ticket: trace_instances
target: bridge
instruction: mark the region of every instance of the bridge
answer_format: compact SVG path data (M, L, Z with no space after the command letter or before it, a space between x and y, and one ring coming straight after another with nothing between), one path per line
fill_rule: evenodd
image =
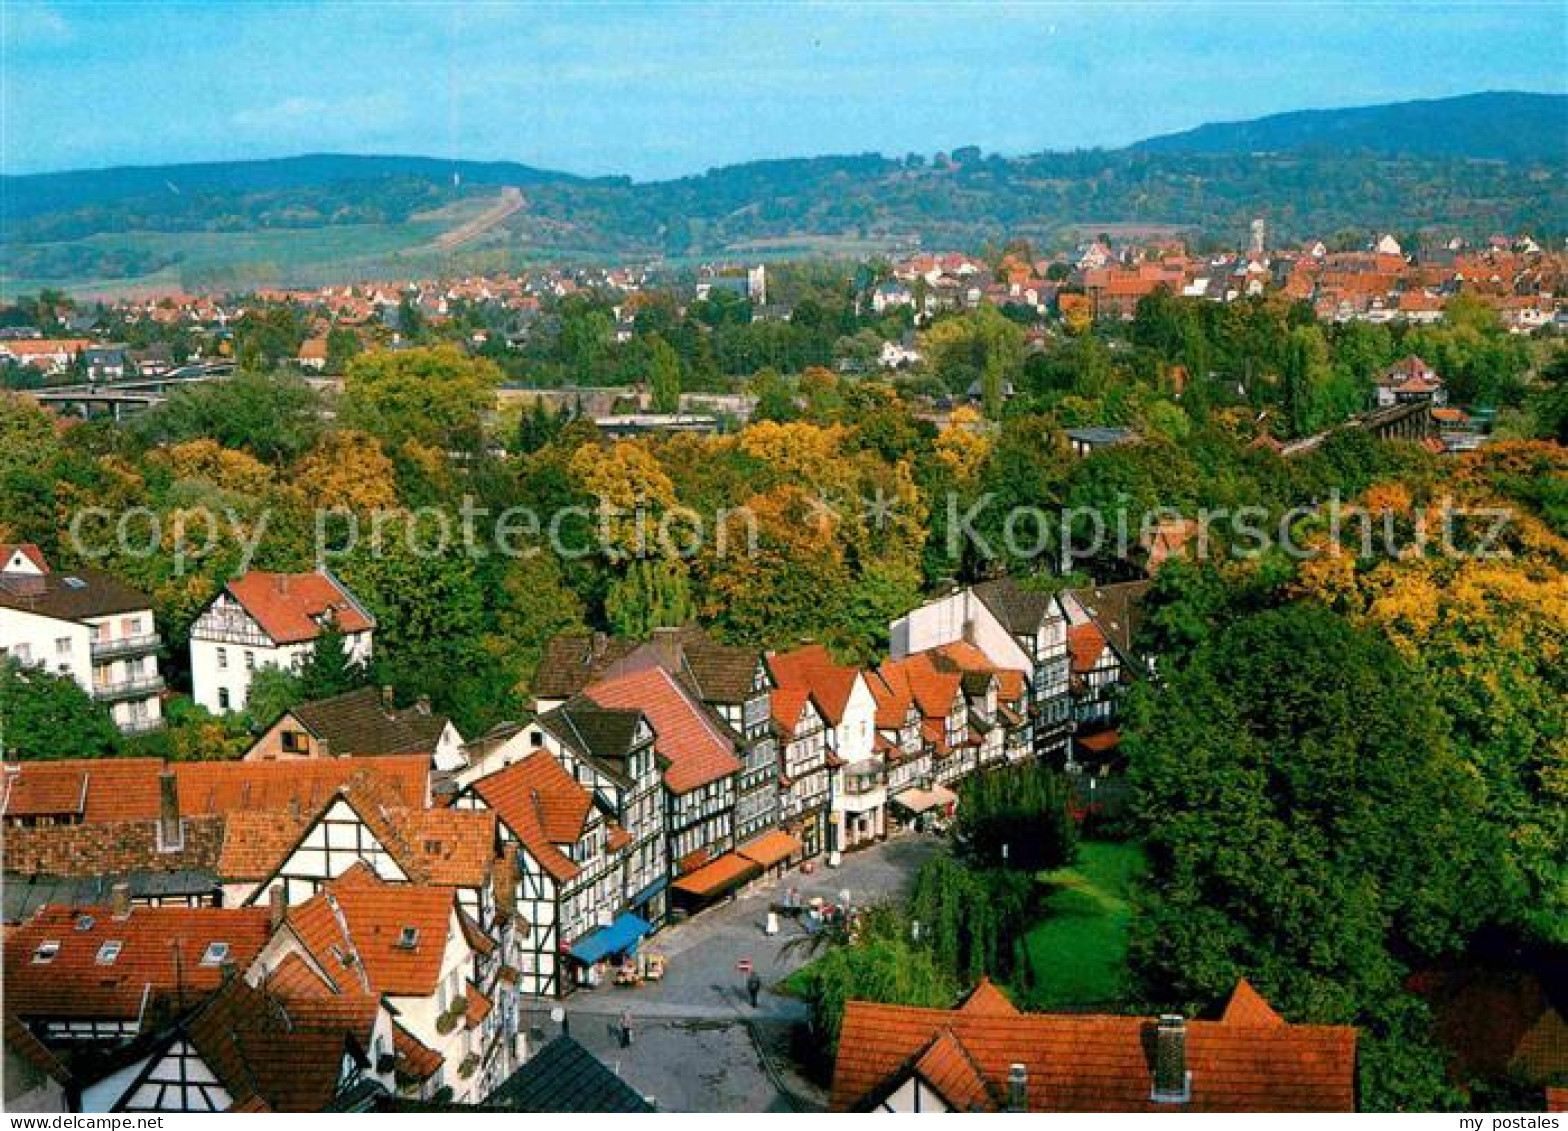
M139 411L163 402L172 388L226 379L234 373L232 361L181 366L161 375L48 387L24 392L38 403L86 417L93 416L94 410L105 411L116 421L129 412Z

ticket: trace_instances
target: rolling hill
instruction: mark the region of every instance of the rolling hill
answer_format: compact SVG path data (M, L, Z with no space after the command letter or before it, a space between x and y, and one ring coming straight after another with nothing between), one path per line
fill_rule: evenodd
M159 166L136 166L0 177L0 220L13 221L46 213L147 198L265 193L352 183L409 180L451 184L455 177L468 185L525 185L552 182L579 182L582 178L511 162L452 161L420 156L314 154L274 159L194 163Z
M1249 219L1262 215L1280 240L1356 231L1532 232L1540 240L1568 235L1568 97L1550 95L1481 94L1431 102L1279 115L1250 122L1211 125L1121 149L1006 157L965 148L930 159L866 154L752 162L662 182L583 178L514 163L453 162L424 157L320 155L275 160L114 169L0 178L0 291L12 294L47 285L93 293L175 287L221 289L514 267L547 259L629 259L852 253L914 246L971 247L1020 235L1046 246L1068 242L1087 230L1175 228L1232 245L1243 239Z
M1485 92L1456 97L1341 109L1314 109L1277 114L1248 121L1206 124L1188 131L1150 138L1134 147L1151 153L1234 153L1307 151L1362 152L1421 157L1460 157L1514 161L1563 160L1568 154L1568 95L1518 92Z

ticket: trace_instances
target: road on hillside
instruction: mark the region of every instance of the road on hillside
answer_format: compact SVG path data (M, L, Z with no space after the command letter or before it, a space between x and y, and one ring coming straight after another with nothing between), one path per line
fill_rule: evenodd
M525 201L520 188L515 186L504 186L496 203L479 215L439 236L430 246L438 250L447 251L471 241L502 222L523 208Z

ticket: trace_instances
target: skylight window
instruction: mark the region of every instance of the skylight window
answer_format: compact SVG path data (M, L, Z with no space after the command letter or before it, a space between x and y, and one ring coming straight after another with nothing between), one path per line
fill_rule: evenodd
M63 580L64 585L68 588L75 590L86 589L87 583L79 577L73 575L71 576L66 576Z
M34 952L32 961L36 964L46 964L53 961L60 951L60 942L56 940L45 940L38 945Z
M74 929L80 932L90 931L95 924L95 919L92 915L82 914L76 920Z
M209 943L200 961L200 965L204 967L211 967L219 965L227 959L230 953L230 946L227 942L216 941Z
M417 946L419 935L418 929L413 926L405 926L401 929L397 945L403 949L413 949Z
M118 958L123 948L122 942L118 940L108 940L102 944L95 959L99 965L112 965Z

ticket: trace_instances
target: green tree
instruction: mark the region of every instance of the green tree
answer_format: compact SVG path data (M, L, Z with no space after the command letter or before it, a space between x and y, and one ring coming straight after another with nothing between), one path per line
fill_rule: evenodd
M1033 874L1006 869L975 867L943 852L927 861L916 876L908 907L912 935L918 933L918 943L931 957L936 968L960 984L971 984L983 977L1011 978L1019 955L1016 944L1026 932L1034 908L1035 884Z
M299 671L300 690L305 700L309 701L331 697L364 686L367 676L365 665L353 657L343 634L334 628L328 628L318 637L314 648Z
M679 626L691 620L695 610L688 570L684 562L675 559L641 558L631 562L625 573L610 582L605 599L605 615L611 627L619 636L645 638L654 628Z
M679 357L669 343L655 333L645 340L647 381L652 393L654 410L663 413L672 413L679 410L681 389L681 365Z
M1314 326L1292 329L1286 341L1281 377L1281 402L1290 435L1294 437L1309 435L1328 424L1324 388L1329 378L1327 344L1320 329Z
M1481 801L1475 777L1454 754L1430 688L1391 645L1318 606L1299 604L1244 617L1201 646L1184 666L1163 668L1164 682L1141 685L1134 693L1126 740L1137 822L1146 838L1152 868L1134 922L1130 957L1149 1001L1192 1003L1217 1001L1245 974L1294 1020L1364 1025L1372 1038L1396 1043L1408 1037L1390 1014L1406 999L1407 961L1452 952L1496 899L1500 846L1493 830L1472 819ZM1401 1099L1385 1091L1376 1102L1395 1106Z
M810 1007L813 1030L829 1054L836 1049L846 1004L852 1000L942 1008L951 1007L957 995L956 983L936 964L930 951L911 942L906 934L888 932L853 945L835 947L810 967L805 977L804 995Z
M69 675L52 673L40 666L23 667L16 659L0 657L0 756L7 760L43 760L110 757L120 751L121 738L105 707L91 698Z
M1070 864L1076 855L1076 828L1069 811L1071 795L1064 778L1048 767L1036 764L1002 768L974 776L962 784L954 831L954 844L961 855L981 867L1005 866L1032 872L1048 870Z
M346 372L343 411L344 423L373 433L395 447L411 440L439 451L475 451L481 446L483 418L493 409L500 371L488 360L470 358L454 347L443 347L363 354L350 363Z
M311 698L304 690L300 676L291 670L268 664L256 669L252 676L247 696L246 712L254 726L268 727L286 712Z
M326 371L333 374L343 374L349 363L363 351L363 345L358 335L351 330L339 327L329 331L326 342L327 348Z
M177 389L164 404L137 416L128 427L149 443L172 444L203 438L215 440L226 447L247 450L265 462L276 464L292 461L314 446L322 431L319 396L297 375L240 372L229 379Z

